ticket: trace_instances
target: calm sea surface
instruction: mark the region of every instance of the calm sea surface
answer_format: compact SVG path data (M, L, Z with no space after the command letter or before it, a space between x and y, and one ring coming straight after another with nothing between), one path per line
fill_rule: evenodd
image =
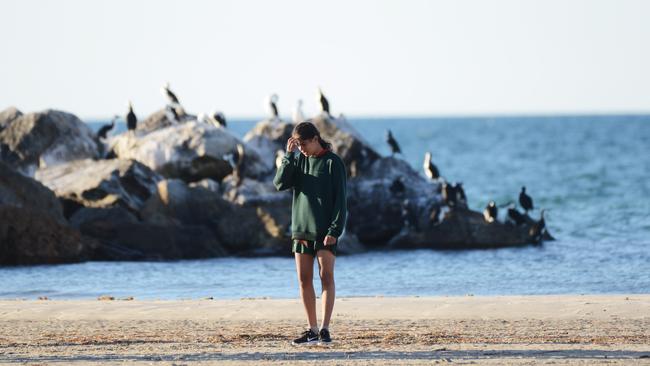
M447 180L463 182L471 207L480 211L491 198L498 203L516 200L521 186L525 184L536 205L547 209L546 221L550 231L558 240L535 247L457 252L424 250L370 253L338 257L336 265L337 296L465 295L620 293L650 293L650 116L581 116L577 117L369 119L354 119L350 121L381 154L389 154L388 146L384 142L385 130L390 128L401 146L406 160L419 171L425 150L431 151L435 162ZM31 298L46 296L57 299L92 298L102 294L148 299L269 297L293 298L298 296L294 261L289 252L285 258L234 258L165 262L94 262L66 265L0 268L0 298ZM254 121L232 121L228 127L240 137L254 125ZM96 130L101 122L90 123Z

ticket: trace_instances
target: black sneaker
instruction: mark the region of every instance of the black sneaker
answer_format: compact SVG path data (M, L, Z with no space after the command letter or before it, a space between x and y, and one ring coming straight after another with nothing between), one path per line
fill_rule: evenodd
M331 338L328 329L323 328L325 329L321 329L319 333L320 342L327 343L331 342Z
M318 334L317 334L310 329L308 330L303 332L299 338L292 340L292 344L296 345L303 344L307 344L314 343L318 342L319 338Z

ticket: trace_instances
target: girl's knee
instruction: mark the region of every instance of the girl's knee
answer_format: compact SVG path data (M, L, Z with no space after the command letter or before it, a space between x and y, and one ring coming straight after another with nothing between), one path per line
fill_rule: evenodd
M329 271L322 271L321 270L320 275L322 286L329 286L334 284L334 277L333 272Z
M298 279L301 287L306 288L313 286L313 277L309 275L300 275Z

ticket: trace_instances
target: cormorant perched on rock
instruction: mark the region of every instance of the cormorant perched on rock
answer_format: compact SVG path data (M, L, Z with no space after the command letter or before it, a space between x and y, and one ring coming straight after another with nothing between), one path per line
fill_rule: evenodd
M330 108L329 103L327 99L324 95L321 89L322 88L318 88L318 95L317 95L319 103L320 103L321 111L327 115L329 118L330 114Z
M432 157L431 153L427 151L425 154L424 162L423 166L425 174L429 179L434 180L438 180L440 177L439 171L437 167L432 162Z
M125 119L127 123L127 129L130 131L134 131L137 127L137 118L133 110L132 104L130 100L128 103L128 107L129 109Z
M525 211L526 215L529 210L533 210L533 202L532 198L528 195L526 193L526 187L524 186L523 185L520 193L519 196L519 202L521 206Z
M520 213L516 208L516 205L513 203L511 203L507 211L507 215L510 221L512 221L516 226L520 226L526 222L525 216Z
M456 204L456 199L457 197L456 192L453 186L445 181L442 185L442 197L445 204L450 207L454 207Z
M304 121L305 121L304 115L302 110L303 100L299 99L296 104L292 113L292 122L296 124L300 123Z
M217 127L227 128L227 122L225 116L222 112L218 111L213 111L215 112L212 112L209 118L212 123Z
M271 94L267 99L267 104L271 117L271 119L275 121L279 120L279 113L277 105L278 99L278 98L277 94Z
M399 195L404 193L406 189L401 177L397 177L399 178L394 179L389 189L394 195Z
M467 207L467 201L465 193L462 184L462 182L457 182L454 187L455 193L456 191L456 196L457 202L458 202L464 206Z
M485 209L484 208L483 215L484 217L486 222L491 223L495 221L496 221L497 217L498 210L496 205L494 201L490 201Z
M112 119L110 124L103 125L98 131L96 136L100 139L106 139L108 132L114 128L116 120L120 118L116 114Z
M541 211L541 215L540 220L534 223L529 230L529 236L536 242L540 242L543 236L545 229L545 221L544 214L545 210L543 208Z
M401 150L398 143L397 142L394 138L390 130L387 130L386 138L386 142L390 145L392 153L391 156L397 153L401 153Z
M165 108L165 115L168 120L173 124L177 124L180 120L176 110L174 106L167 104Z
M161 89L161 93L168 98L169 102L174 105L179 106L180 106L180 103L176 95L171 91L169 82L167 82Z
M233 171L234 176L237 188L241 185L243 181L245 168L245 153L243 144L238 143L236 146L236 150L233 158L235 165Z

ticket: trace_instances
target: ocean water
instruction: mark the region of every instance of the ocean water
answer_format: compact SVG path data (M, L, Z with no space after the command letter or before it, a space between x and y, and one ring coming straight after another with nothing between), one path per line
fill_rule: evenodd
M435 163L447 180L463 182L471 209L482 210L490 199L500 204L516 200L521 186L525 185L537 208L531 215L539 215L539 208L545 208L547 226L557 240L535 247L466 251L434 251L428 250L375 252L337 257L335 272L338 296L405 296L464 295L650 293L650 116L573 116L565 117L431 118L350 119L350 123L383 155L390 153L384 141L386 130L390 128L403 149L403 156L414 168L421 170L424 151L431 151ZM163 262L93 262L64 265L0 268L0 298L34 298L40 296L63 299L92 298L104 294L150 299L271 297L276 298L294 298L299 295L294 260L288 252L286 257L264 258L224 258ZM254 121L232 121L228 127L240 137L254 125ZM102 123L98 121L90 124L96 129ZM321 287L315 279L317 293Z

